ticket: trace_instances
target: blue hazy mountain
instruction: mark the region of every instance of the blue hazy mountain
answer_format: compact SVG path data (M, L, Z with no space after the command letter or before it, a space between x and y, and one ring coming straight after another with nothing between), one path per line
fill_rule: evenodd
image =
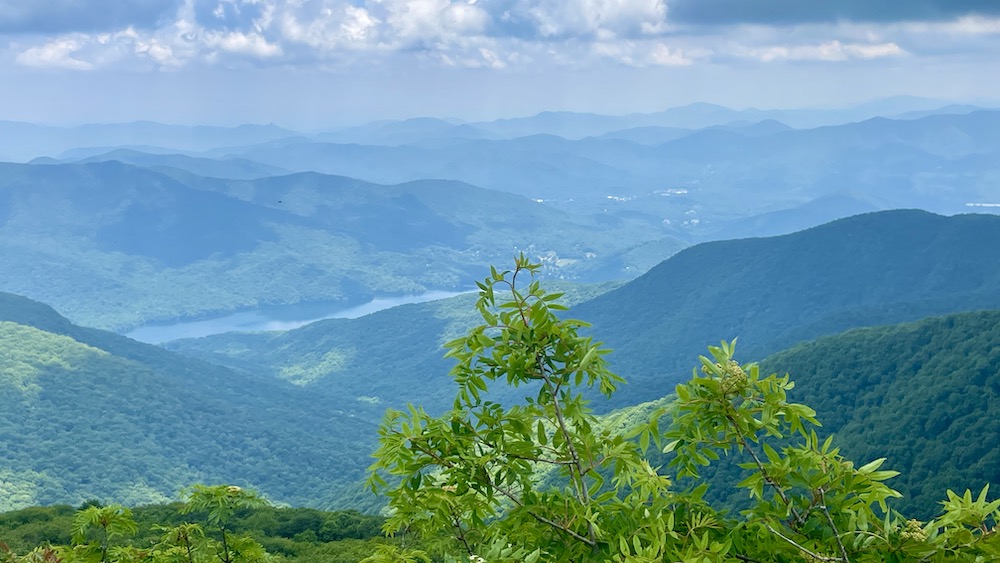
M424 180L395 185L378 185L349 178L307 173L243 180L202 177L176 168L150 169L111 161L82 164L46 165L0 164L0 243L5 267L0 270L0 289L49 302L75 320L102 327L126 328L149 322L224 313L263 306L316 302L358 304L378 294L394 295L467 287L489 263L504 261L521 250L547 257L553 277L634 276L640 272L614 271L618 254L638 244L671 235L656 216L630 213L590 215L572 214L510 193L493 191L454 181ZM675 240L674 251L685 245Z

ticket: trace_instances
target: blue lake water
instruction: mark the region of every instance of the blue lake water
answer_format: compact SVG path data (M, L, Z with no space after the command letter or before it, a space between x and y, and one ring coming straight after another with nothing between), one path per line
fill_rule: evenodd
M313 306L293 305L286 307L271 307L259 310L244 311L214 318L142 326L124 335L139 341L154 344L185 338L195 338L228 332L269 331L291 330L316 321L333 318L355 318L400 305L425 302L453 297L467 292L437 291L429 291L421 294L385 297L379 297L361 305L337 308L334 304L318 304Z

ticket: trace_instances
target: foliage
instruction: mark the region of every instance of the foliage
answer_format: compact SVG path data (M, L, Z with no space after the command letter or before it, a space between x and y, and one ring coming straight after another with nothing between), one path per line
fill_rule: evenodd
M113 504L108 506L89 506L77 512L73 520L72 537L74 552L80 557L86 559L89 554L99 555L99 563L106 563L114 540L126 538L134 535L138 530L133 518L131 510L120 505Z
M183 512L205 512L208 524L219 529L221 537L221 548L219 552L219 558L222 563L232 563L236 560L252 562L265 559L263 549L254 541L246 536L231 538L227 535L227 529L234 514L240 511L265 506L267 501L254 492L245 490L238 486L226 485L209 486L196 483L185 492L186 500Z
M793 384L788 376L762 375L757 364L740 365L734 358L735 342L713 347L690 382L679 385L670 428L661 432L662 408L634 434L636 441L599 427L582 394L593 387L609 397L621 380L608 370L604 348L578 332L584 323L557 318L553 298L532 281L524 288L518 277L532 274L538 267L521 256L511 272L495 272L481 284L477 309L485 322L446 346L458 363L451 373L459 388L451 411L434 418L418 407L387 411L369 480L373 489L386 492L392 512L384 527L388 533L414 532L443 557L492 561L696 561L701 562L756 561L982 561L1000 558L1000 541L994 532L1000 501L988 501L988 486L978 496L948 492L941 516L926 523L908 520L888 506L899 494L884 483L898 474L881 468L884 458L858 465L841 455L830 437L820 439L814 410L786 399ZM753 499L749 509L735 516L703 501L707 482L683 489L650 465L643 452L652 444L673 454L671 466L679 477L698 478L700 470L724 456L741 456L750 475L738 485ZM531 389L523 403L503 404L488 400L491 382ZM539 487L538 473L551 466L561 474L561 487ZM370 562L399 561L407 552L398 548L374 554Z
M48 562L53 563L96 563L102 558L103 521L108 523L107 561L113 563L140 561L144 563L219 563L222 547L215 524L209 526L209 533L191 518L208 520L210 512L226 520L232 560L236 562L260 561L265 557L275 563L357 563L391 541L380 537L381 517L361 514L355 511L325 512L312 509L263 506L238 508L248 504L260 504L249 494L219 495L221 487L191 486L198 510L187 504L152 505L126 509L118 505L102 506L90 503L74 511L70 506L35 507L0 514L0 563ZM85 536L71 537L72 529L84 527Z

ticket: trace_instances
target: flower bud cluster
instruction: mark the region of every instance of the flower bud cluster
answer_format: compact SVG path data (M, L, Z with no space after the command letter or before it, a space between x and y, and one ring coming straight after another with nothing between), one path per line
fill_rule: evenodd
M721 391L725 394L738 393L744 390L746 387L748 379L746 373L736 361L730 360L728 365L723 368L720 363L717 366L724 369L725 376L721 379Z
M922 526L921 522L912 519L907 521L905 525L900 532L900 536L904 539L919 541L923 541L927 539L927 535Z

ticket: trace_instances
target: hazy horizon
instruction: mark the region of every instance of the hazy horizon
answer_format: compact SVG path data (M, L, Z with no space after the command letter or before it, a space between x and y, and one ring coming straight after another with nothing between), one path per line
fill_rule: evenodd
M146 120L182 124L273 123L304 130L422 116L475 121L533 115L543 111L572 111L614 115L655 112L697 101L737 108L840 107L902 94L962 103L997 99L1000 85L1000 3L979 0L857 1L830 3L798 3L776 0L749 3L732 0L571 0L143 0L9 0L0 7L0 81L16 87L0 88L0 119L58 125Z

